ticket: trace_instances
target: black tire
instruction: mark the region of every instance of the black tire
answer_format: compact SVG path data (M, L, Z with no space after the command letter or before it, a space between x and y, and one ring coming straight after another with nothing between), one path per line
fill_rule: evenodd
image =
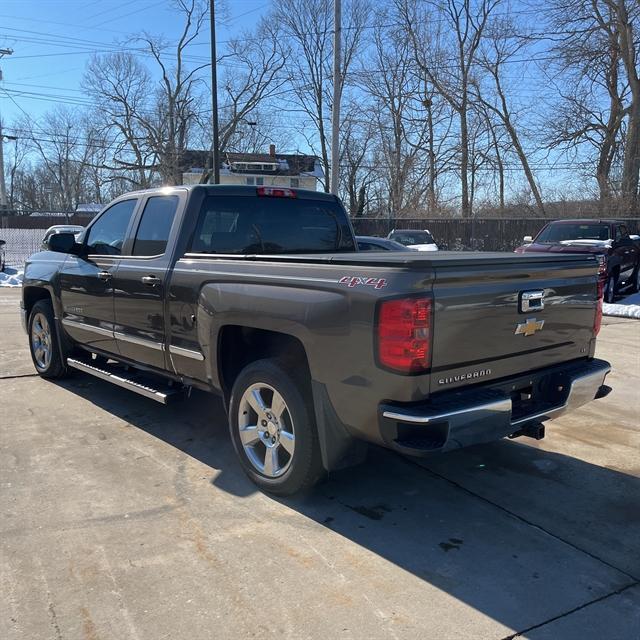
M632 287L631 291L634 293L640 292L640 262L636 267L632 278Z
M66 364L62 358L52 305L49 300L40 300L34 304L29 317L28 330L30 353L37 372L41 377L49 379L63 378L67 373Z
M607 278L605 285L604 292L604 303L614 303L618 281L618 277L614 274L610 274Z
M306 399L310 394L304 393L282 365L276 360L264 359L250 364L243 369L234 383L229 404L229 423L232 442L241 465L248 477L263 490L280 496L291 495L311 488L323 474L318 436L311 402ZM262 385L271 389L265 389L267 413L260 414L247 406L248 389ZM278 477L261 471L256 464L263 457L265 470L267 464L268 444L272 440L271 450L276 449L274 456L283 470ZM243 429L241 420L251 423L256 420L255 435L245 437L255 437L255 444L242 444L241 431L247 433L254 428ZM276 392L284 402L285 409L279 414L280 420L271 414L271 405L275 403ZM294 442L292 455L287 451L292 445L284 446L285 438L281 433L290 431L293 436L288 442ZM268 434L272 428L276 431L272 439ZM268 396L273 391L270 405Z

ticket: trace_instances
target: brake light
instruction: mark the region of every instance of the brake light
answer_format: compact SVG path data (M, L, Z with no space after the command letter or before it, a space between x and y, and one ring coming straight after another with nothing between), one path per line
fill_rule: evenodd
M262 186L257 188L257 195L260 197L277 197L292 198L296 198L297 196L296 192L292 189L275 187L268 187Z
M597 291L596 310L593 329L594 336L597 336L599 334L601 327L603 311L603 303L604 283L602 278L598 277L597 282Z
M423 372L430 367L431 359L432 299L423 297L414 297L382 301L379 306L378 315L378 360L381 365L398 372L407 374Z
M607 271L607 263L606 256L602 255L598 257L598 264L599 262L598 271L598 275L599 277L604 279L606 275Z

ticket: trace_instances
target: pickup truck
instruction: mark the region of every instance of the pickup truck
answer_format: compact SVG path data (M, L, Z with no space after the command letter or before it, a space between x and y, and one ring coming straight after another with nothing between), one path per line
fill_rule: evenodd
M525 235L524 244L514 250L518 253L540 252L561 253L583 253L596 255L600 262L600 274L604 282L604 301L613 304L616 294L625 290L640 291L640 242L636 236L630 236L626 221L606 220L581 220L558 220L547 223L535 238Z
M260 488L283 496L308 488L326 473L361 461L369 442L409 455L424 456L507 437L544 435L543 423L611 391L604 383L610 364L594 358L602 301L595 256L570 254L518 255L513 253L391 252L358 252L350 221L339 199L329 194L272 187L200 185L126 193L105 208L78 239L64 232L48 238L48 250L33 255L25 265L21 309L35 369L44 378L59 378L75 368L164 403L186 396L193 387L221 395L228 414L230 435L242 468Z

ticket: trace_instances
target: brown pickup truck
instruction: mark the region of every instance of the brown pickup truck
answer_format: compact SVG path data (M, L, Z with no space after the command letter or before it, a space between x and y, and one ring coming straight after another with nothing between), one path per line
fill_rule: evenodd
M121 196L94 219L80 238L62 232L48 238L47 250L31 256L24 271L22 309L34 365L41 377L57 378L77 369L164 403L185 396L192 387L220 394L228 411L231 438L243 469L261 488L282 495L310 487L323 473L359 461L370 442L411 456L431 455L508 436L544 436L542 422L606 394L609 363L593 358L601 311L595 255L547 254L358 251L349 219L339 199L329 194L288 189L199 185L137 192Z

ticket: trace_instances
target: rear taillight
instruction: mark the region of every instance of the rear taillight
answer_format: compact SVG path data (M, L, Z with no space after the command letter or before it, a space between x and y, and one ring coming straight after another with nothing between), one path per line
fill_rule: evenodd
M292 189L275 187L268 187L262 186L257 188L257 195L261 197L275 197L292 198L296 198L297 196L296 192Z
M598 276L604 280L607 272L607 263L606 256L602 255L598 257L598 264L599 262L598 271Z
M378 311L377 342L379 364L396 372L408 374L423 372L430 368L431 358L432 299L423 297L410 297L412 298L393 299L380 302Z
M593 329L594 336L597 336L601 328L602 319L603 311L603 303L604 283L602 278L598 277L597 282L597 291L596 310Z

